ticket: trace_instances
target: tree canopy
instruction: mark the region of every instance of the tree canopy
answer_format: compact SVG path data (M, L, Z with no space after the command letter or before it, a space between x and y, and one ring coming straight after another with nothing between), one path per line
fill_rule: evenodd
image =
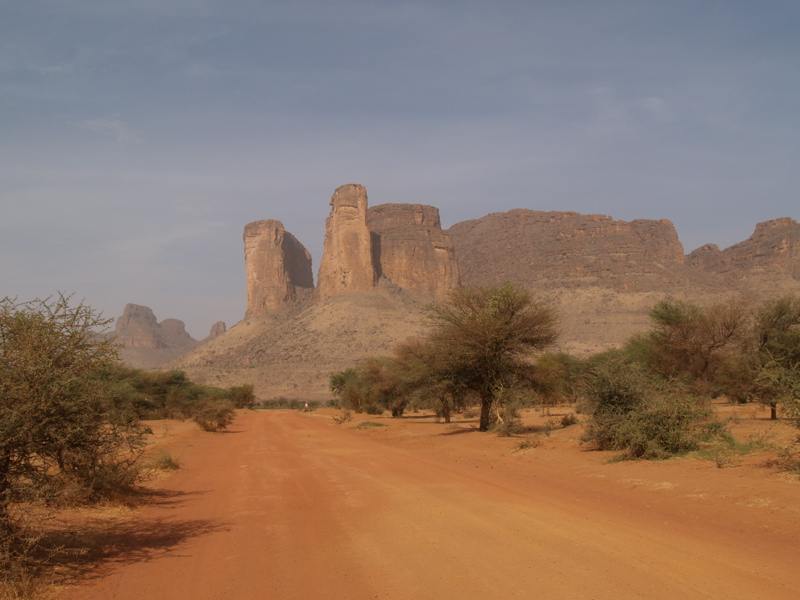
M531 353L546 348L558 338L555 310L532 298L528 290L507 282L500 286L452 290L447 301L428 306L428 317L433 329L425 339L431 353L439 359L428 363L428 377L477 394L481 403L480 429L485 432L493 422L492 409L505 389L516 386L524 375L532 369Z
M509 282L499 286L452 290L446 301L426 306L430 331L426 336L397 345L390 356L366 358L353 368L331 376L330 388L349 409L367 410L371 407L389 408L394 416L401 416L409 402L417 401L434 409L448 422L451 413L464 407L470 396L477 396L481 403L480 430L486 431L499 416L502 405L509 396L509 391L523 384L534 388L538 383L532 375L536 367L531 355L553 343L558 336L555 311L535 299L524 289Z
M98 497L135 482L140 474L135 464L143 444L143 431L129 412L107 410L108 383L96 374L116 361L116 351L111 341L97 337L110 322L83 303L71 307L69 296L60 295L56 298L20 303L7 297L0 302L0 532L8 534L14 530L14 507L49 501L64 494L65 489L89 497Z

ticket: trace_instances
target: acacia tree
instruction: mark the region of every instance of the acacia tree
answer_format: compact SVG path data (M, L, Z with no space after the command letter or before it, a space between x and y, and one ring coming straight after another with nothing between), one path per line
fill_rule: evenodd
M755 319L756 359L756 390L761 400L770 406L772 419L777 419L777 404L784 404L792 415L797 418L800 399L800 323L800 296L788 294L765 302L757 311Z
M96 374L116 360L116 351L111 341L97 337L110 322L84 303L70 306L70 297L59 294L57 298L20 303L8 298L0 299L0 535L13 536L19 514L34 503L51 501L69 489L85 498L108 495L136 482L139 472L136 464L145 435L132 416L124 411L109 411L106 403L108 383Z
M668 298L656 304L650 313L652 328L648 334L635 337L627 347L630 353L645 360L653 370L667 376L687 376L702 390L713 376L726 354L737 351L739 344L746 335L750 312L747 303L734 299L703 307L694 303Z
M415 339L397 346L392 353L388 368L391 379L394 383L395 401L392 410L393 416L401 416L407 404L412 401L419 406L426 406L435 410L437 415L449 423L453 412L463 409L466 404L468 391L459 375L459 370L439 348L424 339Z
M544 349L557 339L556 318L554 310L532 298L527 290L507 282L498 287L482 287L452 290L447 301L433 304L428 307L428 316L433 328L425 340L439 360L431 362L429 376L457 384L460 389L475 392L481 401L480 430L487 431L492 424L493 407L501 401L505 391L517 385L521 373L531 368L529 357L532 352Z

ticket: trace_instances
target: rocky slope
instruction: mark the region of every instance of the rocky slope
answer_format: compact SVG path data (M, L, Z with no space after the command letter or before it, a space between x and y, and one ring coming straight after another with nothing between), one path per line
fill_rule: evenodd
M291 318L272 316L246 319L230 329L225 335L209 341L169 366L187 371L195 381L224 387L253 382L259 397L266 398L282 396L320 399L329 397L328 382L330 374L349 368L360 358L377 354L388 354L394 345L423 331L421 302L398 289L379 284L377 291L342 294L312 304Z

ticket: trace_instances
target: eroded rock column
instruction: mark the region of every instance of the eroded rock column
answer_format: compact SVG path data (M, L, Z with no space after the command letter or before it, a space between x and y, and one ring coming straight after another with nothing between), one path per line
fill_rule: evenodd
M311 255L301 243L290 233L286 232L282 223L275 220L263 220L246 225L244 231L244 245L247 292L247 305L245 318L249 318L284 313L288 311L297 299L298 288L313 288L313 280Z
M373 263L371 237L366 221L367 206L368 202L366 188L357 184L346 184L336 189L331 200L331 213L327 220L323 254L320 264L317 288L317 298L321 300L347 293L373 290L376 286L377 276Z

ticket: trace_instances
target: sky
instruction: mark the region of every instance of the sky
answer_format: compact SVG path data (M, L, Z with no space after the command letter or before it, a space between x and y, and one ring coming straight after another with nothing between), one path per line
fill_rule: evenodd
M65 292L116 318L128 302L150 306L159 320L178 317L197 340L219 319L231 326L244 317L246 298L242 233L247 222L276 218L309 249L318 270L331 193L346 182L365 185L372 205L394 202L425 203L440 208L443 226L514 208L606 214L616 219L670 219L687 253L708 242L724 248L750 237L757 222L787 216L800 219L800 3L796 0L416 0L0 0L0 295L25 300Z

